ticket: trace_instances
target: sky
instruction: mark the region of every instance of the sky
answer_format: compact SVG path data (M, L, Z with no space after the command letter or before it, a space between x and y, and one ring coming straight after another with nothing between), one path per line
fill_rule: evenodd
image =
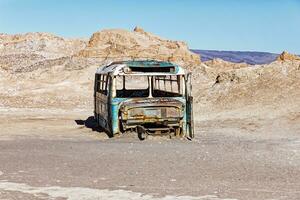
M177 0L101 0L0 0L0 33L6 33L11 34L31 32L48 32L67 37L89 38L92 33L103 29L118 28L132 30L136 26L142 27L146 31L151 32L164 38L168 39L185 41L193 49L222 50L247 51L261 51L279 53L284 50L294 53L300 54L300 0Z

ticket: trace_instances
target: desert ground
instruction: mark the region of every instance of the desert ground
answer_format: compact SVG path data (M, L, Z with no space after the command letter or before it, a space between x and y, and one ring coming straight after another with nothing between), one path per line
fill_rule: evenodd
M108 138L104 132L98 132L95 124L90 116L91 111L83 110L73 110L7 109L3 109L0 121L1 130L0 139L0 160L1 166L0 199L205 199L209 200L232 199L300 199L299 182L300 170L300 139L299 132L273 129L271 123L269 128L260 132L255 131L259 125L249 119L244 121L225 120L196 121L196 138L192 141L181 139L171 139L164 137L153 137L141 142L133 132L116 138Z
M0 199L150 199L158 200L181 199L220 200L231 199L243 200L262 199L300 199L300 59L285 52L275 61L269 64L259 65L235 64L216 59L211 61L201 62L197 55L189 51L187 45L182 42L164 40L137 27L133 32L122 30L106 30L94 33L89 40L67 39L44 33L30 33L22 35L0 34ZM195 125L195 136L193 140L163 137L151 137L141 142L133 131L110 139L93 121L93 76L96 68L105 62L122 58L152 58L171 61L179 64L193 72L193 86Z

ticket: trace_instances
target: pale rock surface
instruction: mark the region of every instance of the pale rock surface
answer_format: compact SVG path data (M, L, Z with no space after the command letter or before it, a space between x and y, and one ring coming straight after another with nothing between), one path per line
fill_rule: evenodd
M54 34L34 32L36 33L16 34L17 35L0 34L0 56L6 55L10 55L21 54L21 55L28 54L32 54L41 56L49 59L54 58L58 58L60 57L73 55L86 46L86 41L79 39L67 39L53 35Z
M15 34L17 35L0 34L0 68L4 70L11 71L18 71L22 68L27 68L26 71L30 68L38 66L42 67L44 61L52 62L59 63L65 57L69 57L78 52L85 47L87 42L85 40L77 39L67 39L60 37L47 33L27 33L25 34Z
M225 71L229 70L242 68L247 67L250 65L246 63L234 63L223 60L219 58L215 58L215 59L204 62L204 64L217 70Z
M277 58L277 61L299 61L300 59L300 57L296 55L288 53L287 51L283 51Z
M195 65L200 64L200 59L198 55L189 51L188 46L184 42L174 41L162 39L150 33L145 32L143 29L136 27L133 32L125 30L119 29L114 29L104 30L94 33L90 39L86 48L80 51L78 55L82 57L93 58L100 60L106 60L111 59L115 60L132 59L153 59L174 62L186 66L191 66Z

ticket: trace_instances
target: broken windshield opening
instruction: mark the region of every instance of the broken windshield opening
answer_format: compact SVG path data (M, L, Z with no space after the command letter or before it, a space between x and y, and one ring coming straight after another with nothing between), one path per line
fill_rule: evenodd
M127 75L123 76L115 76L116 93L116 97L123 98L127 98L150 97L178 97L183 96L184 92L184 80L182 75L175 75L145 76L147 75L139 76L134 76Z
M148 77L146 76L116 76L116 97L124 98L141 97L148 97L149 95L149 90Z

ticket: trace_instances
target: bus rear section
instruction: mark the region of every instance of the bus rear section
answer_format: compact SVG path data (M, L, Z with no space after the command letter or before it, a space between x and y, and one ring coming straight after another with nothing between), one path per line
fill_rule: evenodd
M185 118L184 77L183 75L166 75L162 74L156 75L155 73L151 74L147 73L148 74L124 75L115 77L116 93L114 98L120 100L119 113L120 126L121 131L134 130L138 132L141 137L145 137L148 135L174 135L179 136L184 133L183 126L185 122Z
M170 63L162 62L144 61L140 62L134 61L134 65L130 62L126 62L110 65L110 70L106 70L102 69L101 74L108 77L99 82L107 82L102 88L105 88L103 94L106 94L106 100L102 94L100 99L95 91L95 115L99 124L107 129L112 135L129 131L136 131L141 139L145 139L149 135L173 135L182 137L190 135L188 125L189 117L187 109L187 93L187 77L183 69ZM100 101L106 104L107 108L106 112L102 110L102 116L98 116L97 109ZM154 67L150 66L154 63ZM94 87L97 88L97 83Z

